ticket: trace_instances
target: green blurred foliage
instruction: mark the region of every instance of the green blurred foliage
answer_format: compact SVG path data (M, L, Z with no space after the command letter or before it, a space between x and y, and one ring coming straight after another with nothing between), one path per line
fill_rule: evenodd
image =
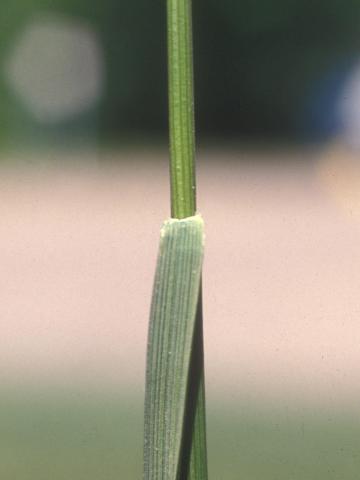
M287 0L243 0L196 0L194 4L194 22L196 89L198 127L201 134L272 135L288 135L294 132L297 116L314 83L345 58L356 58L359 47L360 1L322 0L318 2ZM2 0L0 20L0 58L4 59L14 41L34 15L45 12L71 15L89 22L97 29L104 48L107 80L105 96L96 112L98 123L96 128L105 140L127 133L146 134L165 134L167 121L166 50L166 25L165 2L103 0L99 3L81 0ZM0 80L0 135L3 140L24 123L34 122L35 128L39 128L13 96L1 75Z
M1 454L0 477L5 480L117 480L121 479L132 480L141 478L142 464L143 398L122 392L117 395L77 391L71 388L65 393L40 390L36 393L32 391L5 392L2 388L0 399L0 450ZM224 480L256 480L264 478L268 480L358 480L360 464L358 449L360 426L356 412L336 412L325 408L321 411L299 406L289 409L285 406L271 407L265 403L257 405L236 404L224 405L220 402L209 402L207 419L208 429L209 478Z
M197 91L202 116L200 120L205 130L212 128L248 134L264 132L290 134L296 126L297 117L313 85L345 58L357 57L359 46L358 27L360 16L360 3L353 1L344 3L338 0L313 2L289 0L255 1L211 0L209 9L200 8L199 3L195 2L197 61Z

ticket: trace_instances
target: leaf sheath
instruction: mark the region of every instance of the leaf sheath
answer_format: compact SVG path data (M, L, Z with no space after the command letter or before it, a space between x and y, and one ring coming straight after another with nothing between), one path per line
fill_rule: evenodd
M199 312L199 297L203 251L203 221L199 215L180 220L172 219L165 223L161 233L160 246L153 293L148 340L145 405L144 480L185 480L182 476L183 462L183 452L188 448L186 427L190 424L185 416L190 414L187 398L194 355L200 354L195 348L195 332L198 324ZM193 429L196 419L194 409L194 420L191 424ZM202 395L202 388L198 388L198 394ZM196 378L201 379L197 374Z

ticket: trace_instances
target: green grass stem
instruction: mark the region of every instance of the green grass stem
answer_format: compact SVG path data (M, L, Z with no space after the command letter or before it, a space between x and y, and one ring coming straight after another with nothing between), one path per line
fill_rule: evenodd
M207 480L203 338L201 287L201 273L203 242L203 222L196 212L195 157L193 70L191 0L167 0L169 97L170 168L171 190L171 220L163 227L153 293L148 342L145 409L144 480Z
M191 0L167 0L168 33L168 74L169 98L170 155L171 197L171 213L173 218L184 218L194 215L196 211L195 158L194 100L193 75L192 29Z

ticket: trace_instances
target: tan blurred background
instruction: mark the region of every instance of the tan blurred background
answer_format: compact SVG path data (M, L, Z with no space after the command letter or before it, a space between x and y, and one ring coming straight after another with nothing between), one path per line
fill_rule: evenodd
M273 402L283 395L297 401L337 406L357 404L360 387L358 376L360 328L358 324L358 289L360 270L358 243L360 231L359 200L360 170L353 159L334 144L323 152L309 151L205 150L199 153L198 182L199 210L205 218L207 239L204 279L207 380L209 392L229 400L250 395L252 400L266 396ZM69 165L61 170L52 167L4 169L0 180L1 230L1 317L3 322L0 373L2 382L36 385L40 382L70 383L81 386L105 385L142 392L148 314L160 225L168 215L168 171L166 151L105 152L99 165L70 167L71 153L67 154ZM297 160L305 155L309 158L306 167ZM117 157L125 160L113 163Z
M283 478L294 469L294 478L305 478L313 472L321 476L332 465L332 478L336 479L346 464L345 479L356 479L358 422L360 341L358 287L360 280L360 218L359 199L360 171L355 157L338 143L319 151L281 149L264 151L254 148L200 150L198 172L199 209L206 220L206 252L204 278L206 377L211 470L215 478L240 478L236 472L243 467L255 479L275 461L272 478ZM20 479L32 479L39 470L44 478L64 478L75 470L77 479L105 470L104 478L115 479L124 469L128 478L139 478L141 470L141 436L147 322L160 225L168 215L168 172L166 151L160 148L155 151L105 151L89 168L85 152L57 153L67 167L50 167L45 155L36 158L37 168L29 167L19 155L11 168L3 168L0 181L1 295L0 313L1 325L0 376L3 394L3 413L11 435L1 438L0 446L8 452L2 468L7 479L15 471ZM60 447L61 464L40 460L47 450ZM228 461L234 462L227 475L221 473ZM315 468L312 464L321 451L322 459ZM77 168L72 167L72 155L77 157ZM79 459L69 461L69 451ZM36 454L31 440L38 441ZM31 437L22 445L25 433Z

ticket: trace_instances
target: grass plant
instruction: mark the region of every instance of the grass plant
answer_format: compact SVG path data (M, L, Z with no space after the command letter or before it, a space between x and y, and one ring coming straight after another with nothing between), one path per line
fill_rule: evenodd
M162 230L151 308L147 360L145 407L144 456L144 480L207 480L207 474L203 345L201 290L201 274L203 251L203 220L196 213L194 101L191 0L167 0L169 95L171 217Z

